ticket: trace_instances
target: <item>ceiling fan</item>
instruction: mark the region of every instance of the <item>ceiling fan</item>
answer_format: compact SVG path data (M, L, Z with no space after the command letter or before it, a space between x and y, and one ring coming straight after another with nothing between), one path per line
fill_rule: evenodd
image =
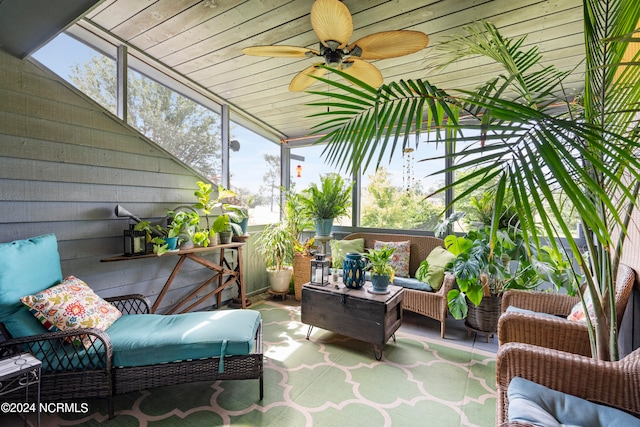
M426 47L428 43L428 36L422 32L409 30L398 30L379 32L364 37L348 45L353 32L353 24L351 15L346 5L341 0L315 0L310 13L312 28L320 41L318 50L300 47L280 45L247 47L243 49L243 54L259 56L291 58L323 57L324 61L310 66L299 73L291 80L289 87L289 91L302 91L317 81L313 76L321 77L327 70L319 65L324 65L338 69L374 87L380 86L383 81L382 74L375 66L365 61L403 56L416 52Z

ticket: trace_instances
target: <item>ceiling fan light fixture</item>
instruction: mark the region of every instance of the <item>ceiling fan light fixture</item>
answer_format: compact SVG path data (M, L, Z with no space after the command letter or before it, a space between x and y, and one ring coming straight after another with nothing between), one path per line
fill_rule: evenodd
M363 51L359 46L355 45L348 51L348 55L353 56L359 57L362 55Z
M353 24L351 15L346 5L341 0L315 0L311 9L310 17L313 30L320 42L319 51L295 46L257 46L243 49L243 53L250 55L275 57L308 58L315 56L322 56L325 62L308 67L293 78L289 86L289 91L302 91L317 81L316 77L323 76L327 69L318 66L323 65L341 70L375 88L383 84L383 77L378 68L365 61L390 58L407 55L419 51L428 45L429 38L424 32L409 30L397 30L378 32L361 38L355 42L347 45L353 33Z
M344 53L342 49L337 49L338 43L331 41L328 47L321 45L320 48L320 55L324 57L326 65L333 68L336 68L341 65L343 61Z

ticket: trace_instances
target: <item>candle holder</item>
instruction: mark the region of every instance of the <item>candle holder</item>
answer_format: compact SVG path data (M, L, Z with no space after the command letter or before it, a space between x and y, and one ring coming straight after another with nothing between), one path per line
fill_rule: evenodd
M325 286L329 284L329 275L330 261L325 259L325 254L317 254L315 259L311 261L311 271L310 284L320 286Z
M132 226L129 230L124 230L124 256L135 256L142 255L146 254L146 232L143 230L134 230Z

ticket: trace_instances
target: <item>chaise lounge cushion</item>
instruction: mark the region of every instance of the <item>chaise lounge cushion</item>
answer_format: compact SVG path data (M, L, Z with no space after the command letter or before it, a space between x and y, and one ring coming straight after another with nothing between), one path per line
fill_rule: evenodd
M108 331L113 347L113 367L122 367L143 366L183 360L191 360L229 355L246 355L253 351L254 341L261 320L260 313L255 310L221 310L209 312L195 312L172 315L148 314L124 315L113 323Z
M62 275L56 237L52 233L41 236L0 244L0 322L4 322L10 316L24 307L20 301L22 296L39 292L61 282Z
M545 427L562 426L590 426L594 427L607 426L625 426L638 425L640 420L620 410L606 406L590 402L581 398L553 390L531 381L519 377L515 377L510 381L507 393L509 404L508 411L509 421L517 421Z

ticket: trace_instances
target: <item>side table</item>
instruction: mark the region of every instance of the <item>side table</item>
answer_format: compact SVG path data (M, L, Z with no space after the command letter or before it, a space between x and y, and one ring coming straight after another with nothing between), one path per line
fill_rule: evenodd
M0 396L7 394L20 389L25 389L25 402L22 408L18 406L16 411L7 411L10 412L17 412L22 414L26 414L33 411L24 410L31 407L28 405L29 389L30 384L35 384L37 388L35 407L35 411L37 415L37 426L40 426L40 395L41 361L28 353L24 353L7 358L0 361ZM11 409L10 405L7 409Z

